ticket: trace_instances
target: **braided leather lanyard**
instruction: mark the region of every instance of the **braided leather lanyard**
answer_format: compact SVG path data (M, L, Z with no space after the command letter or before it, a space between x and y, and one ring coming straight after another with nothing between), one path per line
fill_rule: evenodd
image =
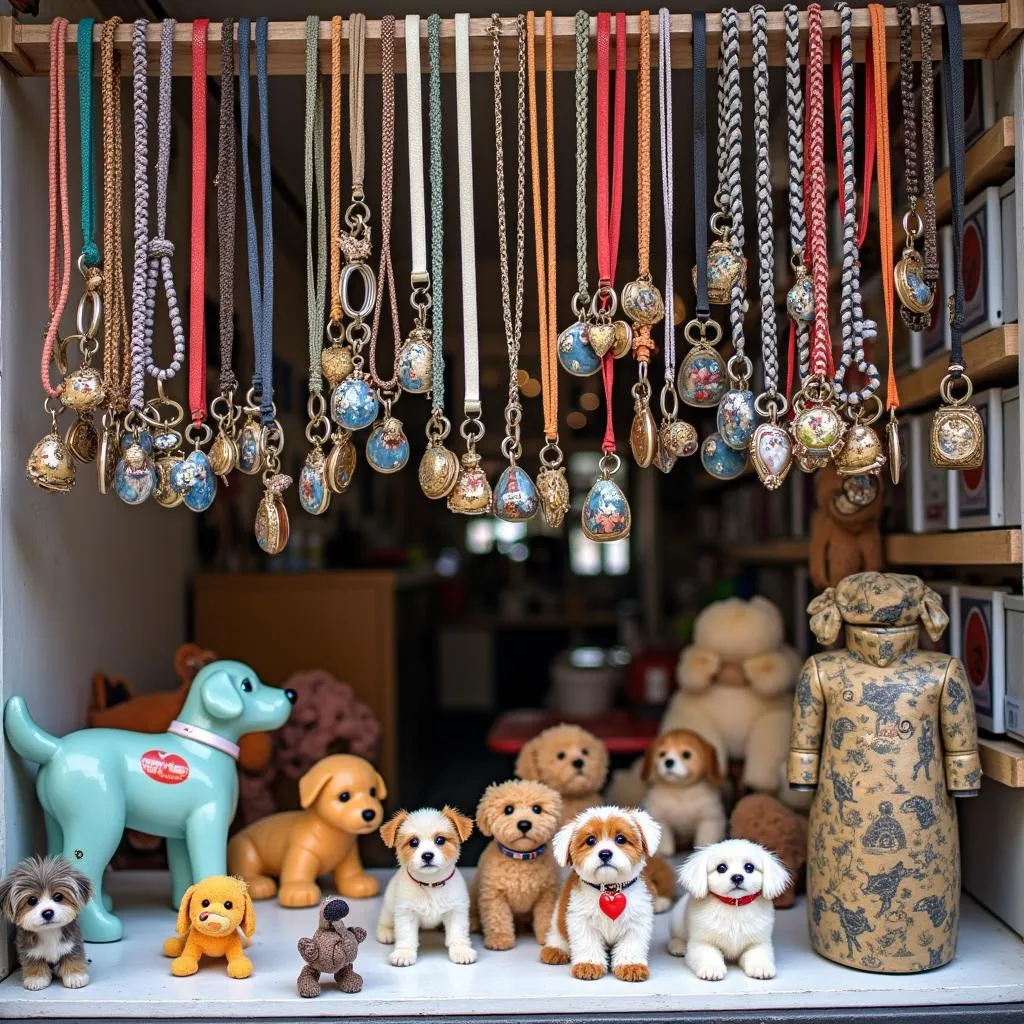
M236 170L234 102L234 23L230 18L224 20L221 27L221 60L220 99L217 170L215 180L217 195L217 205L219 301L219 350L220 354L219 385L220 395L228 405L229 421L233 394L237 387L237 380L233 367L234 315L234 256L236 209ZM217 399L212 410L217 413Z
M193 428L191 436L197 448L203 435L209 440L210 428L204 425L207 410L206 389L205 280L205 233L207 156L206 131L207 99L206 70L208 19L195 19L192 28L192 193L189 374L189 409ZM191 428L186 428L187 437Z
M431 308L432 348L431 386L432 390L431 436L443 438L448 433L450 426L444 412L445 398L445 368L443 346L443 305L444 235L441 83L440 50L440 16L435 13L428 17L429 96L429 169L431 216L431 276L432 304Z

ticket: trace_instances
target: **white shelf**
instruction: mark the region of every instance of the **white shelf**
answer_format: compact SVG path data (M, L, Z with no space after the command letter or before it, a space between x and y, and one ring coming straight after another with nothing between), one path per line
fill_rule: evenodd
M386 948L372 938L380 900L353 901L349 923L365 926L371 935L361 947L356 967L365 982L359 995L341 995L325 975L323 995L308 1001L297 996L295 981L301 965L295 942L315 928L316 910L282 910L274 901L257 904L257 931L249 954L255 965L253 977L239 982L226 977L223 961L205 962L197 976L174 979L160 950L163 939L172 933L175 917L169 906L166 874L134 872L119 874L112 888L117 912L124 917L126 938L121 943L87 946L92 981L86 989L71 991L56 985L37 993L24 991L17 973L0 984L0 1018L179 1018L226 1019L498 1014L515 1015L566 1014L578 1020L582 1015L714 1011L780 1011L811 1008L938 1006L1024 1002L1024 946L1012 932L965 896L957 959L942 970L918 975L891 976L862 973L834 965L810 951L804 905L778 914L775 939L779 976L771 982L750 981L734 966L722 983L701 982L665 950L669 915L657 918L651 959L652 977L646 984L626 984L609 977L595 983L573 980L567 968L541 965L533 938L523 934L513 952L483 951L479 935L473 938L481 957L475 966L449 964L438 935L427 936L417 964L406 969L389 966Z

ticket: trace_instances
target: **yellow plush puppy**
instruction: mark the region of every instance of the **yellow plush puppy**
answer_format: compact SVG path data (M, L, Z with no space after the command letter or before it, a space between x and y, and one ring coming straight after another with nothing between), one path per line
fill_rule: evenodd
M197 972L201 955L227 958L227 974L232 978L241 979L251 976L253 964L243 953L243 941L239 929L246 939L251 938L255 930L254 908L245 884L241 879L227 876L212 876L188 888L181 901L176 925L177 935L166 940L163 947L164 956L173 957L171 968L172 975L184 977Z

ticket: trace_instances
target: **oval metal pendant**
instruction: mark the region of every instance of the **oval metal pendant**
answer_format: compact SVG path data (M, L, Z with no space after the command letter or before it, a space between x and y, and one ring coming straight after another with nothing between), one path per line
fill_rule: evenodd
M257 510L254 526L255 537L261 550L270 555L277 555L285 549L290 535L290 524L288 514L281 494L292 482L291 478L284 474L276 474L268 481Z
M695 428L689 423L683 420L674 419L663 421L659 430L658 452L672 459L673 465L675 459L689 457L697 451L699 444L698 436Z
M70 450L55 427L35 444L26 462L26 476L33 483L45 490L57 493L70 493L75 483L75 462Z
M910 311L920 315L929 312L934 302L934 290L923 278L924 268L922 258L918 252L912 248L907 250L894 268L894 280L897 293L902 304Z
M546 525L552 528L560 528L570 508L570 492L564 466L542 468L539 472L536 483L541 513Z
M209 457L211 466L216 475L224 477L231 473L236 467L238 458L238 446L234 439L221 429L210 446Z
M153 500L163 508L175 508L183 503L183 495L172 487L172 475L175 468L180 462L180 457L166 454L155 459L154 466L157 476L157 482L152 494Z
M801 272L787 293L786 304L789 315L793 320L802 323L811 323L814 318L814 303L813 282L806 272Z
M237 460L237 466L240 471L248 475L255 475L261 472L263 468L263 458L261 442L262 434L262 428L256 420L249 418L244 423L239 434L237 444L238 455Z
M753 392L746 390L733 390L727 392L719 404L717 414L717 423L718 431L725 443L738 451L746 451L756 427L756 417Z
M350 376L334 389L331 400L331 416L335 423L349 430L358 430L370 426L376 419L379 413L380 405L378 397L368 381L364 377Z
M782 484L789 472L792 462L792 443L788 432L776 423L763 423L756 430L750 442L750 459L761 482L768 490L775 490Z
M733 479L741 474L747 465L747 454L745 450L741 452L727 445L719 434L715 433L706 438L701 446L701 462L706 471L712 476L718 479L727 480Z
M656 423L648 405L644 403L639 403L636 409L630 432L630 444L634 459L640 468L646 468L650 466L655 456L658 445L658 435Z
M625 495L621 489L613 480L601 477L595 482L585 498L581 515L581 523L584 534L590 539L599 542L609 542L625 538L629 535L631 527L631 510Z
M407 464L410 454L410 446L403 429L401 421L389 415L371 433L366 444L366 459L374 470L386 474L397 472Z
M304 511L314 515L322 514L329 507L331 492L328 486L326 470L327 460L321 447L316 446L308 453L299 477L298 490L300 504Z
M728 385L725 362L717 350L703 345L691 350L685 358L678 372L677 388L680 399L689 406L700 408L707 408L717 405L724 395Z
M537 514L539 502L537 491L529 475L519 465L509 465L502 473L494 489L494 514L503 521L515 523L528 521Z
M886 425L886 432L889 454L889 463L891 480L894 485L898 485L902 478L905 455L902 447L899 426L894 414Z
M205 452L196 448L174 466L171 473L171 487L183 496L184 502L189 509L196 512L206 511L212 504L216 496L217 486L217 478Z
M795 456L801 463L801 467L818 468L840 452L846 431L846 424L837 410L830 405L812 405L798 412L790 427L794 443Z
M623 320L617 320L612 323L615 329L615 339L612 346L612 354L615 359L620 359L632 352L633 332L629 323Z
M65 437L65 443L77 461L84 464L90 463L96 458L99 445L99 436L95 425L91 417L78 417L69 428Z
M428 444L421 458L418 469L418 480L422 491L428 499L437 500L447 496L455 485L459 472L459 461L456 454L439 442Z
M323 376L332 389L336 387L351 374L354 368L354 361L352 351L349 346L341 344L331 344L321 350L321 368Z
M105 390L100 373L91 366L82 366L66 376L60 385L60 399L66 407L77 412L84 412L94 410L104 403Z
M351 484L357 462L357 452L351 441L350 435L343 431L335 431L332 435L332 447L326 462L326 479L329 489L336 494L344 493Z
M937 468L954 469L977 469L983 464L985 451L985 435L984 426L976 407L970 404L939 407L934 416L930 436L930 452L932 465Z
M601 359L589 343L589 325L581 321L577 321L561 332L558 337L557 347L559 363L564 370L572 375L582 377L591 376L601 368Z
M658 323L664 318L665 308L662 296L658 288L648 280L639 279L628 283L623 287L620 298L623 311L634 323L652 326Z
M116 467L114 477L114 491L121 500L130 505L139 505L151 496L158 483L158 475L152 459L152 440L148 432L142 431L137 438L127 434L121 441L123 454Z
M109 493L113 486L117 460L115 455L118 445L116 428L105 427L100 440L97 462L97 484L100 495L105 495Z
M453 513L471 516L481 515L490 513L493 507L493 492L484 472L480 465L480 456L474 451L468 451L461 457L461 466L456 482L447 499L447 508Z
M414 328L399 350L397 365L397 375L400 386L407 392L415 394L422 394L430 390L432 383L432 371L433 349L431 341L431 331L423 328Z

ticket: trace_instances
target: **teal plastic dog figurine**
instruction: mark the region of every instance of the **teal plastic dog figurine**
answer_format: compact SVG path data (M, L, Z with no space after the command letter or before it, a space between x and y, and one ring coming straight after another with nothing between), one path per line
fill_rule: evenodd
M8 741L21 756L40 765L36 785L45 818L49 854L60 854L92 880L94 895L79 918L85 941L118 942L123 932L121 921L110 912L111 901L102 889L104 872L126 828L167 838L173 902L177 907L189 886L212 875L225 875L228 829L236 811L238 739L246 733L278 729L288 720L297 693L263 685L253 669L237 661L213 661L197 674L181 713L163 736L111 729L85 729L57 739L34 723L22 698L13 696L5 705L4 724Z

